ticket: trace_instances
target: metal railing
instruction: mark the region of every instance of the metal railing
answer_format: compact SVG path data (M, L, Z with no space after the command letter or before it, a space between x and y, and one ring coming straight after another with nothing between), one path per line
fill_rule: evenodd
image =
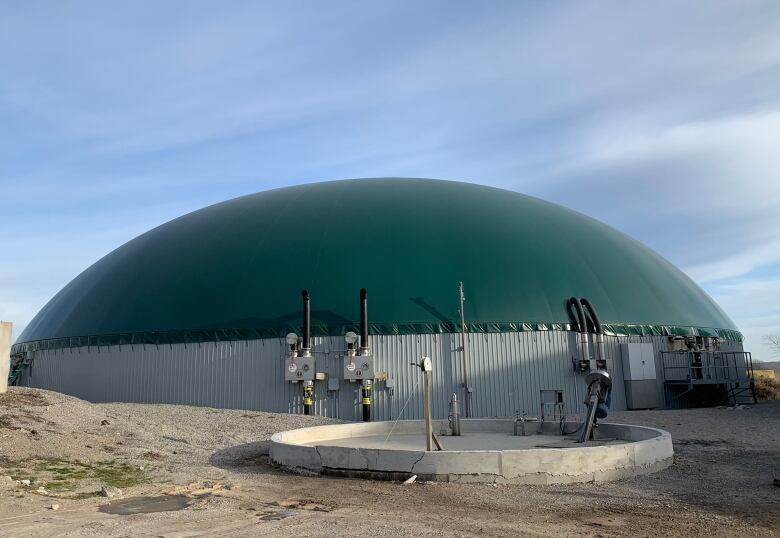
M661 358L665 383L713 384L732 383L754 379L754 374L751 352L735 351L695 351L665 352L661 351Z

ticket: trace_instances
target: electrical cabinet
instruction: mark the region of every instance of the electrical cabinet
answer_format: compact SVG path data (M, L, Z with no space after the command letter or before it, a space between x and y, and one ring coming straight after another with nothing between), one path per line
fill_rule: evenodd
M288 356L285 360L285 380L293 382L306 381L312 381L316 379L315 364L315 360L313 356L309 357L295 357L294 361Z
M658 406L658 394L656 378L655 352L652 344L646 343L630 343L621 345L621 353L626 396L626 404L628 409L641 409L654 408Z
M358 355L351 357L345 355L344 360L343 378L347 381L351 381L374 380L376 376L374 370L374 361L372 356L365 356Z

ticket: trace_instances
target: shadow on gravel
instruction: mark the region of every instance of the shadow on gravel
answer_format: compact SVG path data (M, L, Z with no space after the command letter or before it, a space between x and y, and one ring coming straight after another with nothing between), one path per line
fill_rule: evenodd
M214 452L209 458L209 462L216 467L238 472L266 474L284 474L271 464L269 454L270 441L260 441L236 446Z
M182 510L190 505L190 501L185 495L173 495L169 496L157 496L135 497L111 502L98 508L100 512L116 515L130 515Z

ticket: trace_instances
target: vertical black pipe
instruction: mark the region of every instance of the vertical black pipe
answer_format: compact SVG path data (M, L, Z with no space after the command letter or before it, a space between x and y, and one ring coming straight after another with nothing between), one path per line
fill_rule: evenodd
M304 350L310 350L311 348L310 342L311 332L311 317L310 296L308 291L305 289L301 291L303 302L303 339L302 346Z
M360 327L361 335L360 346L362 350L368 350L368 327L367 304L367 290L363 287L360 291Z
M365 422L371 422L371 403L365 404L365 402L362 406L362 420ZM370 398L370 392L363 388L362 390L364 398Z

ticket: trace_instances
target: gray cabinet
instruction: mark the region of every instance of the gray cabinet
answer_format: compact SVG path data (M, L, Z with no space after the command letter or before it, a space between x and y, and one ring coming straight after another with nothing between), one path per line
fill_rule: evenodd
M655 352L652 344L646 343L628 343L621 345L621 351L626 397L626 404L628 409L639 409L654 408L658 406L658 395L656 381Z

